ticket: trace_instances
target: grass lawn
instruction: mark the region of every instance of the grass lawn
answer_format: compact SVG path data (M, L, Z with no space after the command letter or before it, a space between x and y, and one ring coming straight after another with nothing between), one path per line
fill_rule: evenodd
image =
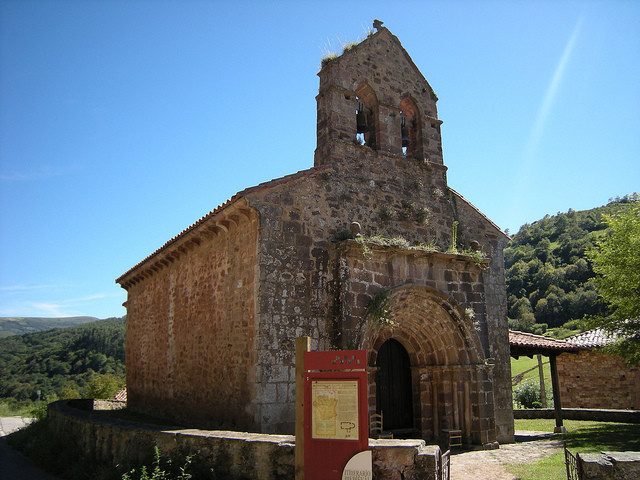
M532 358L523 356L517 359L511 357L511 373L513 377L523 372L535 367L535 369L528 372L524 377L524 379L531 379L537 382L539 381L539 374L537 369L538 363L536 357ZM545 380L550 382L550 378L551 380L549 361L547 357L542 357L543 365L543 369Z
M564 424L567 429L567 434L557 437L567 442L567 447L574 453L598 453L602 451L640 451L640 424L613 423L565 420ZM507 469L521 480L558 480L566 478L563 451L537 462L529 464L517 464L507 465ZM515 430L528 430L553 432L556 420L550 419L515 419Z

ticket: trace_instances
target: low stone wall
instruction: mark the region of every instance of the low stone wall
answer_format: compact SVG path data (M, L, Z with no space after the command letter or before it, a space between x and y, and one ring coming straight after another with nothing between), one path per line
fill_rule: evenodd
M580 420L599 421L629 423L640 423L640 411L636 410L618 410L596 409L566 409L562 408L562 417L566 420ZM514 409L514 418L519 419L548 418L554 418L554 409Z
M600 454L588 454L578 453L577 460L581 468L583 480L636 480L640 478L640 452L603 452Z
M94 412L92 402L76 403L72 400L53 402L48 409L48 419L55 430L73 440L81 451L101 462L123 465L141 463L148 461L155 445L165 454L177 453L196 456L200 462L213 469L217 478L232 479L252 479L265 480L294 478L294 457L295 437L290 435L272 435L225 431L211 431L166 427L114 419ZM435 480L437 467L441 452L438 446L427 446L423 440L370 440L369 445L373 452L374 478L387 479Z

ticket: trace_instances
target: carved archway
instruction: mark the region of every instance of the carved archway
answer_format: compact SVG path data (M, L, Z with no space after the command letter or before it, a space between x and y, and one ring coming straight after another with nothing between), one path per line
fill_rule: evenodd
M406 350L410 362L413 404L413 430L426 440L440 439L445 429L457 428L462 430L466 443L483 443L495 441L495 433L491 367L486 365L480 341L471 320L466 317L461 307L451 298L429 287L421 285L404 285L390 290L385 308L390 311L394 325L381 325L369 320L363 330L361 346L369 352L370 411L376 410L376 375L378 366L377 357L385 342L391 339L400 343Z

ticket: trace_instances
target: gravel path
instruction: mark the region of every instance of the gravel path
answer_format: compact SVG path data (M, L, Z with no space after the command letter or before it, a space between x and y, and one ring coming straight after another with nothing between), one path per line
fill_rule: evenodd
M32 420L19 417L2 417L0 420L0 480L56 480L56 478L42 471L19 453L11 448L3 437L25 426Z
M507 471L503 464L529 463L537 461L553 453L562 451L563 445L561 440L554 440L546 439L521 443L501 445L499 449L466 452L460 453L453 453L451 457L451 480L516 480L518 479Z

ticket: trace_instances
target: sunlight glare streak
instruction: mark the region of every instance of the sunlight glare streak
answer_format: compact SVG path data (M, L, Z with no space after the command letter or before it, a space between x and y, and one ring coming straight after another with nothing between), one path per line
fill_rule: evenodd
M572 53L581 29L583 18L582 15L578 20L566 45L549 84L540 107L537 114L536 119L523 152L520 170L511 203L511 210L509 218L513 218L521 207L523 200L525 191L531 187L530 176L534 161L536 151L538 147L548 120L556 100L560 86L564 76L566 68Z

